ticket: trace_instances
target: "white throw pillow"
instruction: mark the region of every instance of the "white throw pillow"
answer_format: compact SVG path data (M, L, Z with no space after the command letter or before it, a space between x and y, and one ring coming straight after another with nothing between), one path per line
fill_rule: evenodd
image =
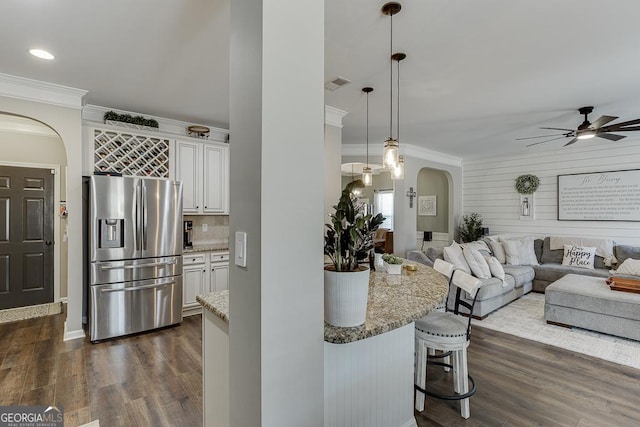
M502 242L494 241L490 241L489 244L494 257L502 264L506 264L506 256Z
M473 275L478 278L483 279L487 279L491 277L491 272L489 266L484 258L476 248L468 247L463 250L463 254L470 268Z
M443 249L443 254L445 261L453 264L455 269L463 271L471 275L471 270L463 254L462 249L458 243L453 242L451 246L445 247Z
M534 248L534 240L532 236L528 236L520 238L510 238L502 241L506 257L506 265L539 265Z
M489 252L490 248L488 247L487 243L481 240L476 240L478 241L475 241L464 243L460 245L463 249L471 248L477 250L483 250Z
M627 258L618 268L617 270L611 270L611 274L616 274L635 275L640 276L640 260L637 259Z
M486 258L487 263L490 269L491 275L501 280L504 288L508 285L505 280L506 274L505 276L505 271L502 265L497 258L492 256L493 257Z
M594 269L594 260L596 249L595 247L586 247L564 244L564 253L562 265L590 269Z

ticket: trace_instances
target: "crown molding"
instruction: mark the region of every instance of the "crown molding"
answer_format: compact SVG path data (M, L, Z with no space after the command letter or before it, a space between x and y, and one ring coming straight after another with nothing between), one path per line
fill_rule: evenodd
M402 144L400 147L400 154L410 157L458 167L462 167L462 158L420 147L409 144ZM366 155L366 144L343 144L341 152L343 156L359 156ZM383 144L373 144L369 143L369 156L377 152L381 157L383 148Z
M81 109L83 105L83 98L89 91L36 80L0 73L0 96L37 102L76 109Z
M342 120L348 113L347 111L341 110L337 108L325 105L325 124L341 128L343 127Z
M225 129L214 127L207 125L192 123L135 112L128 111L114 108L110 108L89 104L83 107L82 116L83 120L90 122L104 123L104 114L109 111L112 111L123 114L129 114L135 116L142 115L146 118L151 118L157 121L159 125L158 130L163 133L184 136L188 136L187 131L187 126L198 125L207 126L210 130L209 138L203 141L209 141L228 142L229 131Z

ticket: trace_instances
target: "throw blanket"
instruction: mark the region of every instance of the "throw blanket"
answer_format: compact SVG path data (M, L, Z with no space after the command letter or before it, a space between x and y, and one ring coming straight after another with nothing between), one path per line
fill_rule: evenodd
M613 250L613 240L598 238L588 238L565 236L550 236L550 250L564 249L564 244L587 247L596 247L596 255L604 258L605 265L610 266L618 262L614 255Z

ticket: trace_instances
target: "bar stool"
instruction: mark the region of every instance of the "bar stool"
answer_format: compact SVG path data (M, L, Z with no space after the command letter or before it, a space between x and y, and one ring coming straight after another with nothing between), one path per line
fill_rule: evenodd
M462 271L455 271L452 264L438 259L434 265L434 269L449 278L449 293L455 291L453 311L433 311L416 322L416 399L415 406L418 411L424 410L424 395L447 400L461 400L460 410L462 418L469 418L470 414L469 399L476 391L475 381L468 375L467 358L467 349L470 339L471 316L460 316L460 306L464 307L472 314L475 303L477 292L481 282L476 278ZM427 364L453 368L454 394L450 395L444 395L426 390L426 370ZM433 358L441 358L449 355L453 358L452 364L434 361ZM461 291L465 291L474 299L471 304L463 300ZM433 350L441 351L442 354L427 357L427 353ZM449 310L449 306L444 309Z

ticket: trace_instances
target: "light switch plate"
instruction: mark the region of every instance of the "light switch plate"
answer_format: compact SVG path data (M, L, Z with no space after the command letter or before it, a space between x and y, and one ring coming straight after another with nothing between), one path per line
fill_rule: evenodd
M236 231L235 236L235 265L242 267L246 267L247 236L247 232Z

